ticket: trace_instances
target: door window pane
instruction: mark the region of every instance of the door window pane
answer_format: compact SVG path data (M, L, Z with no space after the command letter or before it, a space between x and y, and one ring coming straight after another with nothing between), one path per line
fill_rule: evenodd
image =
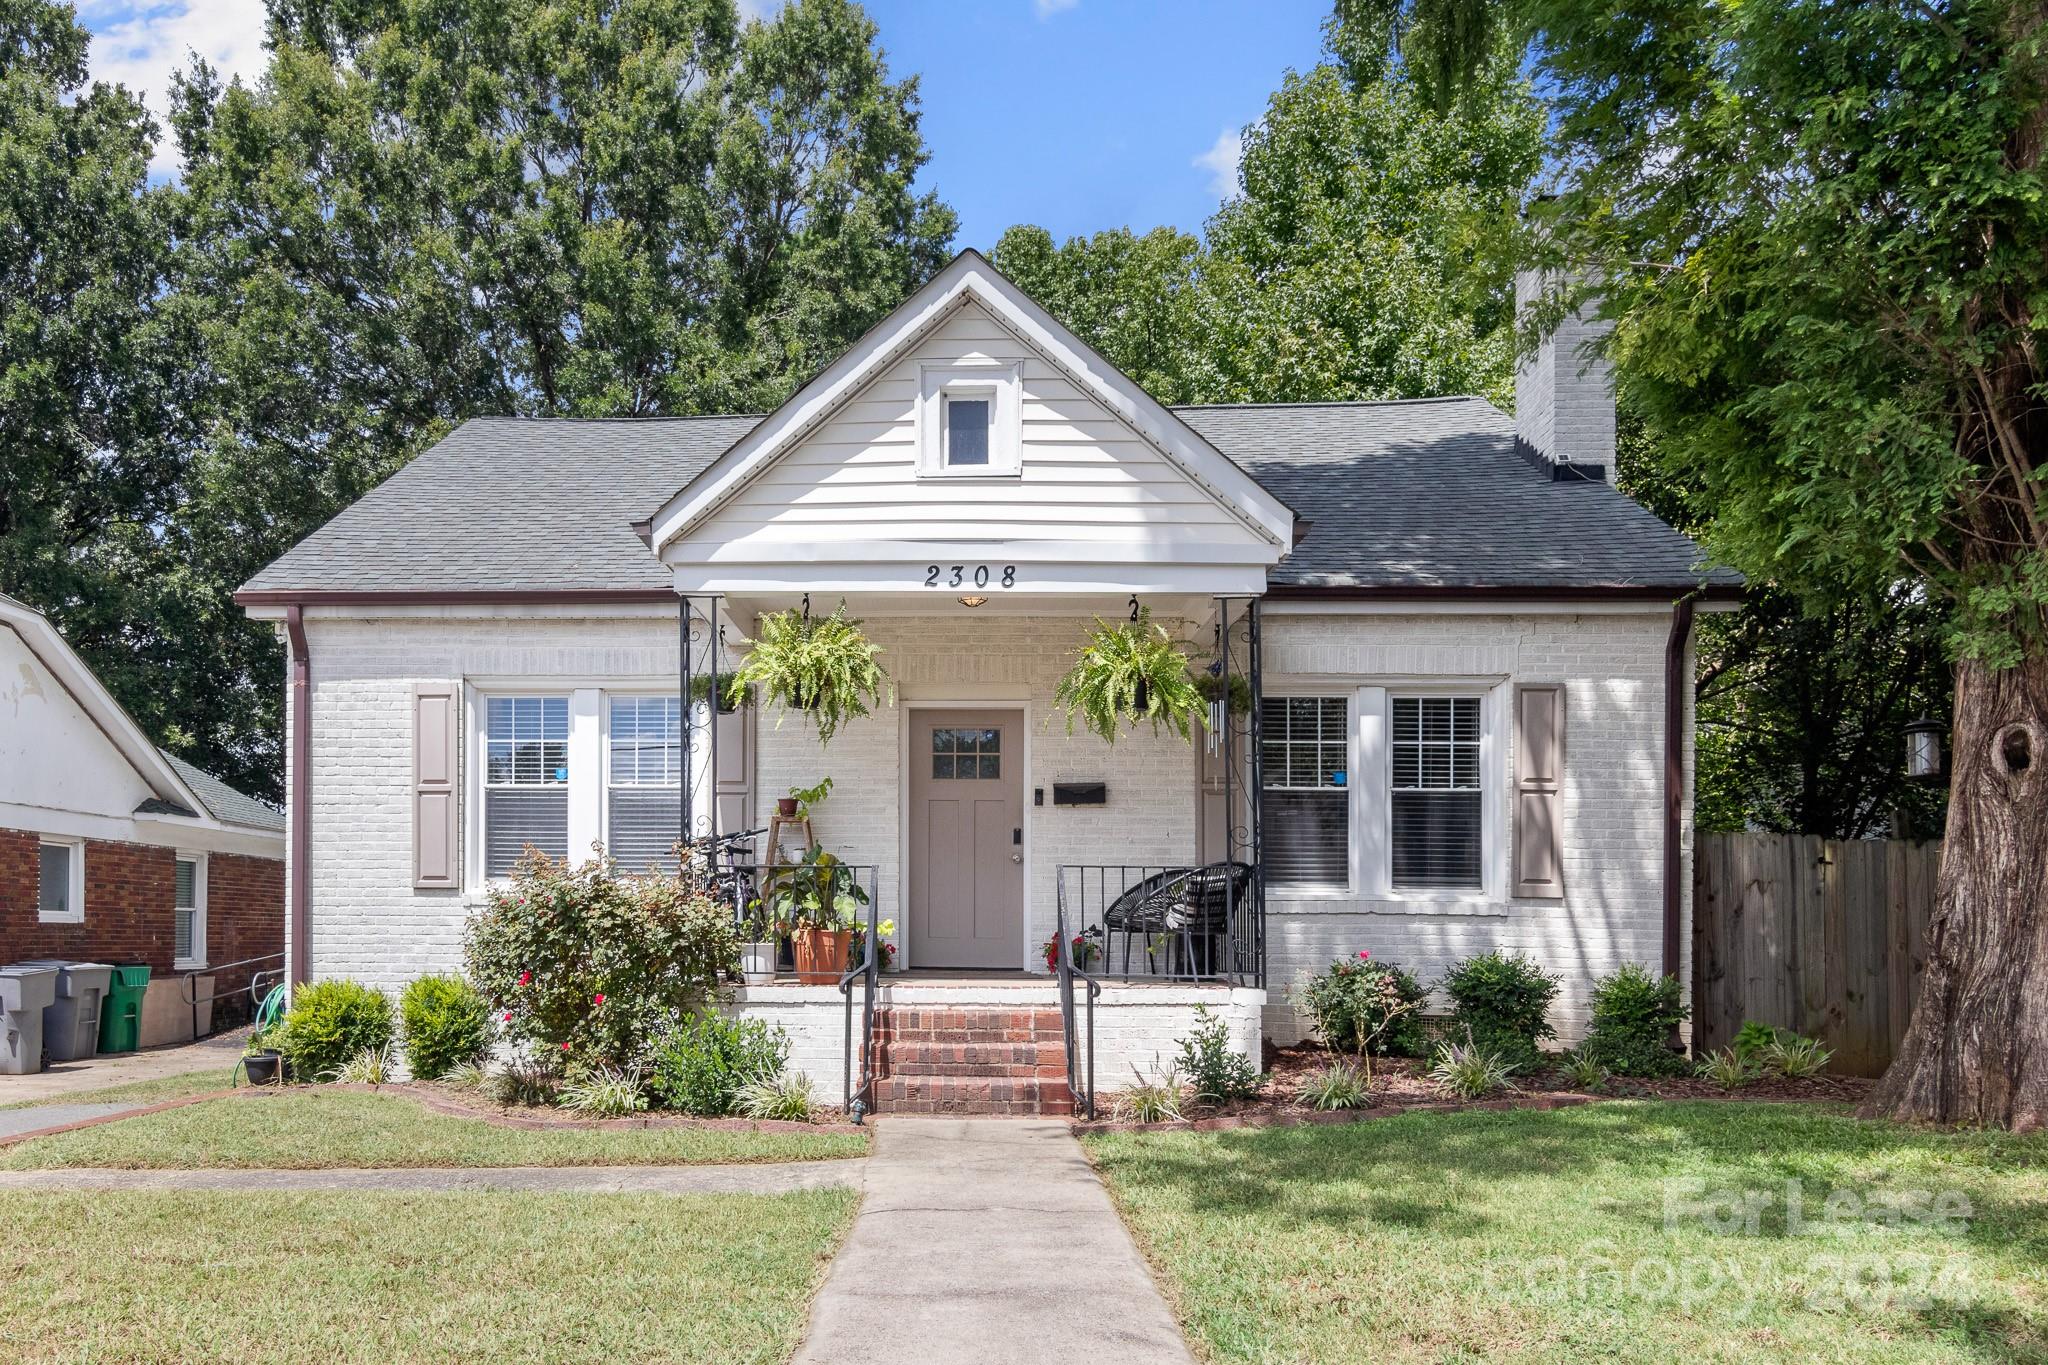
M967 729L935 727L932 731L932 765L934 779L998 780L1001 775L1000 741L1002 732L997 729Z

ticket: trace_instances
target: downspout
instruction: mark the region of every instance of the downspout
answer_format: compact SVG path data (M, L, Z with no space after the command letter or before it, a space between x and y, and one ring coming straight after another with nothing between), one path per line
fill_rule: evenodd
M290 889L288 917L290 935L289 980L294 985L310 980L309 926L310 922L310 679L309 658L301 605L294 603L286 606L285 622L290 664L290 721L291 739L289 759L290 867Z
M1663 891L1662 975L1678 977L1682 964L1683 888L1682 812L1684 800L1686 717L1693 683L1686 666L1694 613L1694 597L1688 596L1675 601L1665 657Z

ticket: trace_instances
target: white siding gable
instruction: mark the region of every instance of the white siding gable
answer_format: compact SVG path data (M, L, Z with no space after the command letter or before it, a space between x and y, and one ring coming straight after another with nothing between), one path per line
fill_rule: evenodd
M78 814L124 818L154 792L106 735L15 631L0 625L0 803Z

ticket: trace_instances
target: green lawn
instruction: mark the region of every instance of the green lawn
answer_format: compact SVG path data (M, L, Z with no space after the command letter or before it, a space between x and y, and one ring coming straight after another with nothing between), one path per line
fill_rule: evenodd
M153 1103L231 1088L235 1073L223 1065L200 1071L131 1082L105 1088L1 1105L0 1109L14 1110L60 1104L129 1102L138 1103Z
M661 1164L791 1161L864 1156L869 1142L865 1134L814 1132L759 1133L696 1128L525 1131L432 1112L406 1096L309 1087L205 1102L0 1148L0 1168L112 1167L131 1168L278 1168Z
M0 1193L0 1222L37 1231L0 1240L0 1335L11 1359L25 1362L215 1360L256 1362L470 1360L773 1362L787 1359L802 1334L809 1300L857 1208L856 1192L835 1190L774 1195L666 1196L455 1194Z
M1840 1110L1785 1105L1624 1102L1549 1112L1417 1114L1343 1127L1094 1136L1086 1145L1165 1285L1198 1352L1214 1360L1303 1361L1954 1361L2048 1361L2048 1137L1927 1132L1858 1122ZM1838 1189L1868 1208L1919 1191L1967 1200L1968 1214L1933 1227L1924 1202L1895 1226L1840 1218L1824 1233L1818 1207ZM1708 1191L1758 1191L1756 1227L1714 1228L1690 1209ZM1795 1235L1787 1211L1787 1180L1801 1181L1807 1228Z

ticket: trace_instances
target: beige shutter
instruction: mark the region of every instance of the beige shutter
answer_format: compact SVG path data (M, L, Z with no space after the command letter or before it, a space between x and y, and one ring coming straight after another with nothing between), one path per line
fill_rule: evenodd
M1514 873L1513 895L1520 897L1561 898L1564 894L1562 867L1562 792L1565 698L1562 685L1519 686L1515 693L1516 772L1512 842Z
M413 781L414 887L421 889L454 889L460 885L458 862L457 739L460 691L456 684L423 683L416 686L413 702Z

